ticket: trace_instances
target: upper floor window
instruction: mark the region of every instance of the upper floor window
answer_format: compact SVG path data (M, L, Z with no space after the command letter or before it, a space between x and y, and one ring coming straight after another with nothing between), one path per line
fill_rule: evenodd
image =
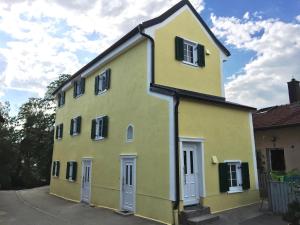
M84 94L85 90L85 78L81 78L79 79L74 81L73 84L73 96L74 98L79 96L83 94Z
M176 60L181 61L184 63L189 64L196 66L203 67L205 66L205 49L203 45L187 40L184 39L180 37L175 37L175 56Z
M59 177L60 166L60 162L58 161L53 161L52 166L52 176L57 177Z
M108 135L108 116L103 116L92 120L91 138L91 139L96 140L98 140L106 138Z
M104 92L110 88L110 79L111 69L107 69L106 71L95 77L95 95L100 94Z
M62 93L58 93L57 98L58 107L60 107L64 105L65 103L65 92L60 92Z
M81 130L81 116L78 116L78 117L71 119L70 128L70 135L74 136L79 134Z
M62 139L63 135L63 124L62 123L56 126L56 139Z
M134 129L132 125L129 125L127 128L127 133L126 138L127 136L127 142L132 142L134 137Z

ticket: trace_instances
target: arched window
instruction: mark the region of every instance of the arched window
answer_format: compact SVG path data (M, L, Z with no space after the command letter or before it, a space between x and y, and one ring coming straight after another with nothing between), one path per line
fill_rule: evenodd
M127 128L127 142L132 142L134 137L134 129L132 125L129 125Z

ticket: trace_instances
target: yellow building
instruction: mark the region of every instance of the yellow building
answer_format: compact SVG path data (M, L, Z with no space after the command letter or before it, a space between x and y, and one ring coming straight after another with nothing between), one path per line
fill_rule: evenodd
M131 213L169 224L185 223L185 220L197 219L188 214L189 206L194 205L207 206L206 212L216 212L253 203L258 200L256 161L252 128L251 112L253 108L225 101L222 68L222 64L231 53L219 42L190 3L183 0L158 17L140 24L114 44L78 71L54 92L58 100L52 174L50 193L75 201Z

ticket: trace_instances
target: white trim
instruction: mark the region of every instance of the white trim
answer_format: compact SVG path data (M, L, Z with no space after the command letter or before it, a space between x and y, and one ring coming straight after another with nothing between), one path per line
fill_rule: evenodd
M180 166L181 164L180 171L181 176L180 174L181 189L180 200L184 201L184 189L183 170L183 166L182 162L183 156L183 144L184 142L189 143L193 143L198 144L197 149L197 153L196 155L201 157L201 169L202 174L201 175L199 170L198 172L199 172L198 176L199 182L201 178L202 180L202 196L201 193L199 191L199 187L197 191L198 195L197 197L200 199L202 197L206 197L206 192L205 173L205 161L204 144L205 140L204 138L196 137L179 137L180 157ZM199 150L201 151L201 155L199 154ZM199 159L198 157L198 161L199 163Z
M124 154L120 154L120 157L121 159L126 158L137 158L137 153L126 153Z
M176 198L175 193L175 178L176 180L175 171L175 141L174 128L175 130L174 121L174 109L175 103L173 97L168 96L156 93L150 91L150 85L152 72L151 69L151 51L152 51L151 47L151 43L148 39L147 42L147 83L146 90L148 95L161 99L165 100L168 102L169 108L169 186L170 184L169 191L169 199L174 202Z
M241 167L242 163L241 160L224 160L224 163L228 163L232 165L232 164L236 166L236 176L237 186L229 186L229 191L226 192L230 194L233 193L238 193L243 192L242 181L242 172ZM237 163L240 166L238 167L237 168ZM239 172L237 172L237 169L239 169ZM231 167L230 170L231 172Z
M89 180L90 178L89 187L90 185L89 190L89 198L88 202L90 205L91 201L91 196L92 190L91 191L92 176L92 157L82 157L81 162L81 182L80 187L81 185L80 192L80 201L81 203L83 199L82 198L82 193L83 195L82 191L83 187L82 186L84 170L83 172L83 165L84 167L83 161L90 161L90 171L89 176L90 174Z
M141 35L139 34L137 34L122 44L117 48L104 57L99 61L95 64L83 72L81 73L79 77L87 77L92 74L98 69L102 66L115 58L133 46L138 43L145 38ZM69 89L74 79L77 79L75 78L74 78L62 87L63 88L61 89L65 91Z
M240 160L224 160L224 163L242 163L242 161Z
M124 160L129 159L133 161L134 181L133 184L134 184L133 195L134 195L133 202L133 211L131 212L135 213L136 209L136 184L137 176L136 167L136 163L137 155L135 154L131 155L127 155L123 154L125 155L120 155L120 202L120 206L119 207L121 211L123 208L123 164Z
M258 180L257 162L256 155L255 142L254 135L253 122L252 118L252 114L253 113L249 112L249 120L250 132L251 138L252 152L253 162L254 172L255 184L255 188L258 190L259 189Z

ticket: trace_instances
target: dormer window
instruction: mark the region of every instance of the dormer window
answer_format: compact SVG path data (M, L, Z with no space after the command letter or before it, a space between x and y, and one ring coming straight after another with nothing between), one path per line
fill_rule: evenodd
M180 37L175 37L175 56L176 60L183 62L183 63L195 66L204 67L205 65L205 50L204 46L198 43L192 41L186 40Z
M85 78L80 78L79 80L75 80L73 83L73 97L75 98L82 95L83 93L84 95L85 89Z
M57 97L57 101L58 107L60 107L64 105L65 103L65 92L62 92L58 94Z
M110 77L111 71L112 70L108 69L99 75L95 77L95 95L101 94L102 93L106 91L110 88Z

